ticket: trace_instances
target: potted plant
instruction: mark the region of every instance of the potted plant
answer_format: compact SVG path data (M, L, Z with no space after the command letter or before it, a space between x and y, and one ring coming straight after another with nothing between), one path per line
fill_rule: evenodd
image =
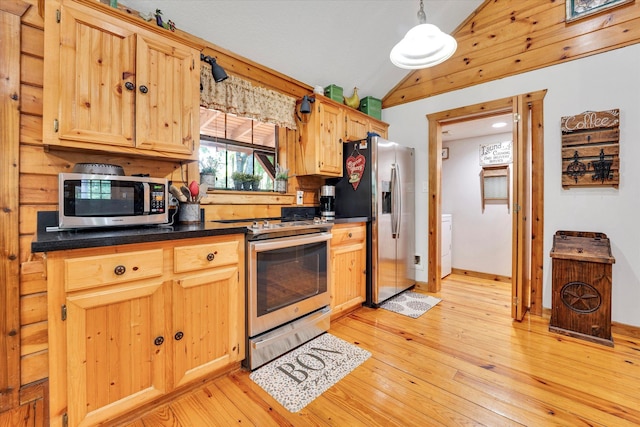
M216 182L215 181L216 171L219 165L219 161L212 156L208 156L204 158L204 160L200 161L200 183L206 183L211 188L215 187Z
M288 169L281 168L281 165L276 165L276 172L275 177L274 190L283 194L287 192L288 173Z
M251 188L253 180L253 174L249 173L244 173L242 179L242 186L244 190L251 190Z
M234 184L234 186L236 190L242 190L244 178L245 174L244 173L240 171L235 171L237 172L233 172L232 177Z
M253 191L258 191L260 186L260 183L262 179L262 174L254 174L256 175L252 175L252 181L251 186Z

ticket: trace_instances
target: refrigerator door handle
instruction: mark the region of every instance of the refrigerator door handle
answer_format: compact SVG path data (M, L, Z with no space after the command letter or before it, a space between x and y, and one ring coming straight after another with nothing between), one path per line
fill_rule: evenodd
M402 183L400 177L400 165L396 164L395 172L396 176L395 182L396 188L396 202L397 204L395 212L396 222L396 238L400 237L401 220L402 208Z
M396 239L399 237L400 227L400 218L399 214L401 211L401 202L400 183L398 177L398 165L396 164L392 166L391 175L391 192L392 198L391 202L392 206L391 208L392 212L391 220L392 230L392 238Z

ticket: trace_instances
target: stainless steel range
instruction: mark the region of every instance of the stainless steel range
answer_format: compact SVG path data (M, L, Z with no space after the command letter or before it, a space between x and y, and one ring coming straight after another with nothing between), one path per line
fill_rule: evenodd
M329 274L329 255L332 223L316 218L309 220L286 221L278 220L257 221L248 226L247 243L247 356L244 364L248 369L253 370L328 330L330 318Z

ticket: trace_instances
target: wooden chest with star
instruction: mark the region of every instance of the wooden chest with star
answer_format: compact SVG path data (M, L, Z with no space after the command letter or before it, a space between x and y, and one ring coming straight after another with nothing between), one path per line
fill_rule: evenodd
M552 259L552 304L549 330L555 332L610 346L614 346L611 334L611 312L612 266L615 260L611 252L610 241L604 233L593 232L557 231L554 237L553 245L550 255Z

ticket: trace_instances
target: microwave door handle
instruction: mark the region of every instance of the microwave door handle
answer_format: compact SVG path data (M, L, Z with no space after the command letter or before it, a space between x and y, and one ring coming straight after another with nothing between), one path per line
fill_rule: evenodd
M143 188L144 213L146 214L150 213L150 187L148 183L144 182L143 184L142 182Z

